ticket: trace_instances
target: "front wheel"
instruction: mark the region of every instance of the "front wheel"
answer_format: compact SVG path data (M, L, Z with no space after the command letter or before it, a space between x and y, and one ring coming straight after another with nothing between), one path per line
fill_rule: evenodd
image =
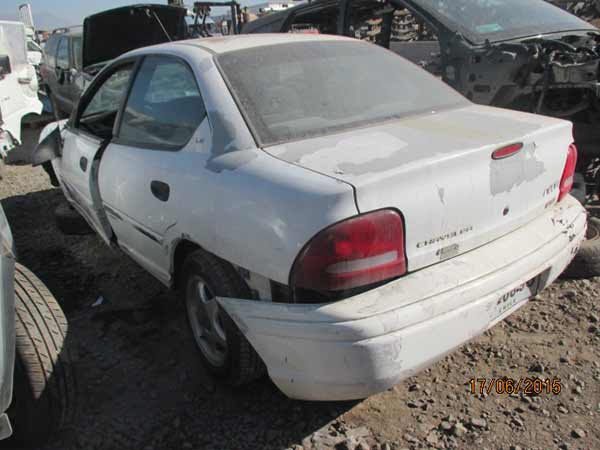
M201 250L197 250L189 255L184 262L181 289L185 302L188 321L201 358L205 366L213 375L231 385L235 386L245 384L258 378L264 373L264 364L250 344L227 314L216 302L216 296L240 298L249 298L248 288L233 267L224 261Z
M73 414L75 405L75 380L68 352L65 346L65 340L67 332L67 321L58 303L42 282L32 272L17 263L15 272L16 350L13 402L9 410L9 416L13 426L14 434L11 441L24 446L32 446L41 444L63 427Z

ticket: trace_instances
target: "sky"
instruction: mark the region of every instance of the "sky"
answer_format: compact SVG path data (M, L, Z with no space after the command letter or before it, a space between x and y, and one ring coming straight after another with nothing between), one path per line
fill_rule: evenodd
M81 24L85 16L101 11L121 6L138 3L159 3L166 4L168 0L28 0L32 8L35 24L37 28L44 29L49 29L64 26ZM9 20L15 20L18 16L18 9L19 5L27 2L27 0L0 0L0 19ZM238 0L243 5L249 5L259 3L267 0ZM186 4L190 6L194 0L185 0Z

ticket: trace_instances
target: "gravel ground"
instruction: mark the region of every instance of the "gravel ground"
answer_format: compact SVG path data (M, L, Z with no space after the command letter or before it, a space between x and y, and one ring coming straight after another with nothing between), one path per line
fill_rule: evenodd
M119 251L109 249L95 236L63 236L53 221L53 210L63 197L60 190L51 188L44 171L18 162L27 159L27 148L13 153L13 164L4 168L0 189L0 198L14 233L19 259L40 276L60 301L70 322L68 345L75 353L80 395L79 409L74 422L43 450L100 449L370 449L464 448L485 449L600 449L600 395L599 306L600 280L560 280L504 322L425 371L390 390L360 402L312 403L287 400L267 378L241 389L231 389L217 383L201 367L179 303L172 294ZM469 379L498 377L561 379L561 394L521 395L471 394ZM104 302L99 306L91 306L100 296Z

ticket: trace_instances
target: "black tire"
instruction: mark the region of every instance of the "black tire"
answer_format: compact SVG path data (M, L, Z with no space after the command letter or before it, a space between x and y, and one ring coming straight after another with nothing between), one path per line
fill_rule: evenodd
M38 445L46 441L61 429L70 419L75 411L76 393L75 378L68 351L66 347L67 321L58 303L42 282L32 272L17 263L15 273L15 311L16 351L13 402L9 411L14 433L10 443L27 446Z
M584 206L586 205L586 194L587 196L585 180L583 174L579 173L575 173L574 176L573 186L571 190L570 194L575 198Z
M221 381L232 386L239 386L257 379L265 373L265 367L260 357L229 316L223 309L219 307L219 315L225 332L227 344L227 350L224 365L217 366L210 362L198 344L198 352L206 368ZM248 287L236 271L230 264L202 250L197 250L188 255L183 264L181 282L179 289L185 303L192 282L192 277L196 275L202 277L216 296L240 298L249 298L250 294ZM186 313L192 334L194 333L191 324L190 316L186 306Z
M93 230L82 216L65 200L58 205L55 210L55 220L60 231L68 235L83 235L92 234Z
M565 276L573 278L592 278L600 275L600 219L593 217L588 217L588 228L585 241L581 245L580 249L575 257L564 273Z

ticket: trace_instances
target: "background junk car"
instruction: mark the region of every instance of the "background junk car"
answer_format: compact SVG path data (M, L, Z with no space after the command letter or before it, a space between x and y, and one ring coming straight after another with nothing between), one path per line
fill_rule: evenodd
M117 59L97 76L61 133L55 124L47 127L33 159L37 165L51 159L66 198L108 244L119 247L164 283L180 289L201 358L211 371L234 385L259 377L265 367L282 392L299 399L355 399L389 388L506 317L554 280L570 262L585 234L586 213L569 193L577 156L570 123L562 120L475 105L434 77L390 52L356 40L331 36L281 34L216 38L167 44L136 50Z
M46 45L45 56L41 71L47 94L50 98L57 119L68 117L85 88L102 67L123 53L138 48L184 38L186 33L185 17L188 10L175 6L142 4L122 7L105 11L86 17L82 27L69 29L51 35Z
M475 103L537 113L570 120L574 123L575 139L579 152L573 195L595 212L600 191L600 32L595 26L543 0L388 0L384 2L369 0L317 0L262 17L244 25L242 33L291 32L308 27L321 33L344 35L363 39L388 48L430 71ZM600 220L591 216L588 225L589 231L587 240L568 271L571 276L591 277L600 275Z
M4 21L0 21L0 95L2 99L0 110L0 156L6 156L7 152L16 146L21 144L21 131L23 119L32 114L39 115L42 110L42 104L38 99L38 82L35 69L28 61L26 31L23 23Z

